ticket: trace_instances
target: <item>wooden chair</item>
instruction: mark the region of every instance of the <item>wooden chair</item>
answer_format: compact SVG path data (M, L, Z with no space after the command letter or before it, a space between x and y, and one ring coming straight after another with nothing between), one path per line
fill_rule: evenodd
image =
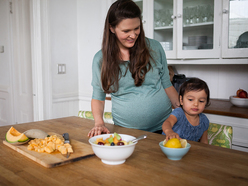
M213 123L211 123L209 124L208 133L208 141L210 145L220 146L221 147L228 148L232 148L232 146L233 130L231 126L222 125Z
M79 111L78 114L79 117L84 118L90 119L94 120L94 119L93 115L91 111ZM111 112L104 112L103 119L105 123L107 123L114 124L112 114Z

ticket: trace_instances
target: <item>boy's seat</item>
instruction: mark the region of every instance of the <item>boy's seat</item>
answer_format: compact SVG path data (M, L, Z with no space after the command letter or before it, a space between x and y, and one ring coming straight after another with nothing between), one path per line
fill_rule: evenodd
M209 123L208 134L208 141L210 145L220 146L221 147L228 148L232 148L232 145L233 131L231 126L222 125L213 123Z
M91 111L79 111L78 114L79 117L84 118L90 119L94 120L93 115ZM105 123L107 123L114 124L112 114L111 112L104 112L103 119Z

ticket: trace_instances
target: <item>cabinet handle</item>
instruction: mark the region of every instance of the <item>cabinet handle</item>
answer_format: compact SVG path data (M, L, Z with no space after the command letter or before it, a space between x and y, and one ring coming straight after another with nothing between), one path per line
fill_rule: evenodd
M223 9L222 13L223 12L225 14L229 13L228 12L228 10L227 9Z
M178 14L177 17L180 18L183 16L180 14Z
M171 19L175 19L177 17L173 15L172 14Z

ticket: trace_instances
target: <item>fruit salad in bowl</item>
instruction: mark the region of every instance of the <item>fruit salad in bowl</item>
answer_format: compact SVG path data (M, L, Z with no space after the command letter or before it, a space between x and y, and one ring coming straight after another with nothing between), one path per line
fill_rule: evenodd
M109 146L117 146L130 145L134 143L132 141L128 141L128 142L124 140L123 140L121 136L115 132L113 135L111 133L109 137L104 140L103 137L101 137L97 138L95 142L94 143L98 145Z
M123 164L126 160L126 159L130 157L134 151L136 143L138 142L131 142L131 140L137 139L133 136L122 134L113 133L111 134L104 134L96 136L93 137L89 139L89 143L90 143L95 154L98 158L100 158L103 163L111 165L116 165Z

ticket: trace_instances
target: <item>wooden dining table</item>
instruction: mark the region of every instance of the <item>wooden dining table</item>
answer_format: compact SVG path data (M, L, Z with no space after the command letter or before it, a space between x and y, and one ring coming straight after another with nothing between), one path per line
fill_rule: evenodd
M235 186L242 185L248 185L248 153L230 149L204 144L198 142L188 141L191 145L189 152L180 160L174 161L167 158L160 149L159 142L165 139L164 135L139 130L120 127L112 124L105 124L111 132L116 132L120 134L127 134L137 137L143 134L147 134L147 138L138 142L132 155L127 159L125 163L118 165L109 165L102 163L98 157L94 155L74 162L52 168L47 168L30 159L1 143L0 148L0 185L72 185L117 185L119 186L126 185L130 186L135 185L205 185L211 186L216 185L231 185ZM70 134L70 138L85 143L89 144L87 135L89 131L94 125L94 121L74 116L69 117L40 121L13 125L15 129L21 132L30 129L40 129L47 132L54 132L60 134L67 132ZM11 126L2 126L0 129L0 139L4 142L6 133Z

